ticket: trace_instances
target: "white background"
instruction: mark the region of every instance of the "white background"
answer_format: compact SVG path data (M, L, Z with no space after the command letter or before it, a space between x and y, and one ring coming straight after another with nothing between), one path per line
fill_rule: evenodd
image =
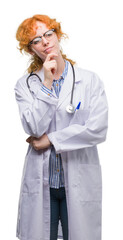
M62 23L62 29L69 35L69 40L65 40L63 44L64 52L71 58L77 62L78 66L96 72L100 77L104 83L109 105L109 128L106 142L98 146L103 178L103 205L102 228L102 240L117 240L123 239L123 233L122 228L123 220L123 196L122 192L123 186L123 132L123 116L122 112L123 96L123 18L123 10L122 1L118 0L85 0L78 1L64 0L60 1L56 0L51 0L41 1L37 0L33 1L16 1L12 0L2 2L0 17L0 51L1 61L0 65L1 69L0 82L0 112L1 110L0 119L1 123L0 132L1 149L0 185L0 238L4 240L12 240L16 239L15 234L18 202L20 189L21 177L27 146L26 140L27 136L23 131L19 116L18 108L15 100L14 91L14 86L17 80L24 74L27 67L28 57L20 54L17 48L17 43L15 36L17 28L24 19L30 17L35 14L46 14L56 19Z

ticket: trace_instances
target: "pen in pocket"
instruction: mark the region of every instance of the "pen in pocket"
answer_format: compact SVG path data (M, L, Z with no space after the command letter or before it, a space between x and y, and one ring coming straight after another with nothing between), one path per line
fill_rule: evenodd
M75 110L75 111L78 110L79 110L81 103L82 102L79 102Z

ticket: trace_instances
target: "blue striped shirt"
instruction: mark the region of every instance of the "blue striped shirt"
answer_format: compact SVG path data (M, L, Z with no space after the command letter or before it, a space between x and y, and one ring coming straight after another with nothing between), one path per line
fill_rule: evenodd
M57 188L64 187L64 173L63 169L62 162L61 154L56 154L54 146L51 147L51 152L49 162L49 184L51 188ZM53 80L52 89L50 90L44 86L42 86L41 90L47 94L51 96L52 96L52 94L53 88L54 88L57 98L59 98L59 94L61 90L61 88L64 82L64 80L67 74L68 70L68 61L65 61L65 68L62 74L58 80Z

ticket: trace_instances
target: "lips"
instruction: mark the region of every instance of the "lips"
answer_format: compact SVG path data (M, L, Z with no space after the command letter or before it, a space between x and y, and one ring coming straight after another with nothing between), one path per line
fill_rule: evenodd
M52 49L52 47L49 47L44 50L45 53L49 53Z

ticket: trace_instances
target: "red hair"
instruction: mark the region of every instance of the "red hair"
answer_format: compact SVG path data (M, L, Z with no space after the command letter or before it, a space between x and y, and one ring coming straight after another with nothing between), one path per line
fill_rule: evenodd
M19 48L20 52L24 51L26 53L30 53L30 48L28 45L30 38L34 36L36 32L36 22L39 21L45 23L48 28L54 28L58 38L60 39L62 38L66 38L67 36L66 34L62 32L61 28L61 24L54 19L51 19L49 16L45 15L34 15L33 17L26 19L21 23L17 30L16 34L16 38L19 42ZM31 63L28 69L28 72L39 70L42 68L43 63L41 59L35 53L35 55L31 57ZM74 64L75 62L70 59L67 58L65 54L62 53L62 51L61 51L62 57L67 60Z

